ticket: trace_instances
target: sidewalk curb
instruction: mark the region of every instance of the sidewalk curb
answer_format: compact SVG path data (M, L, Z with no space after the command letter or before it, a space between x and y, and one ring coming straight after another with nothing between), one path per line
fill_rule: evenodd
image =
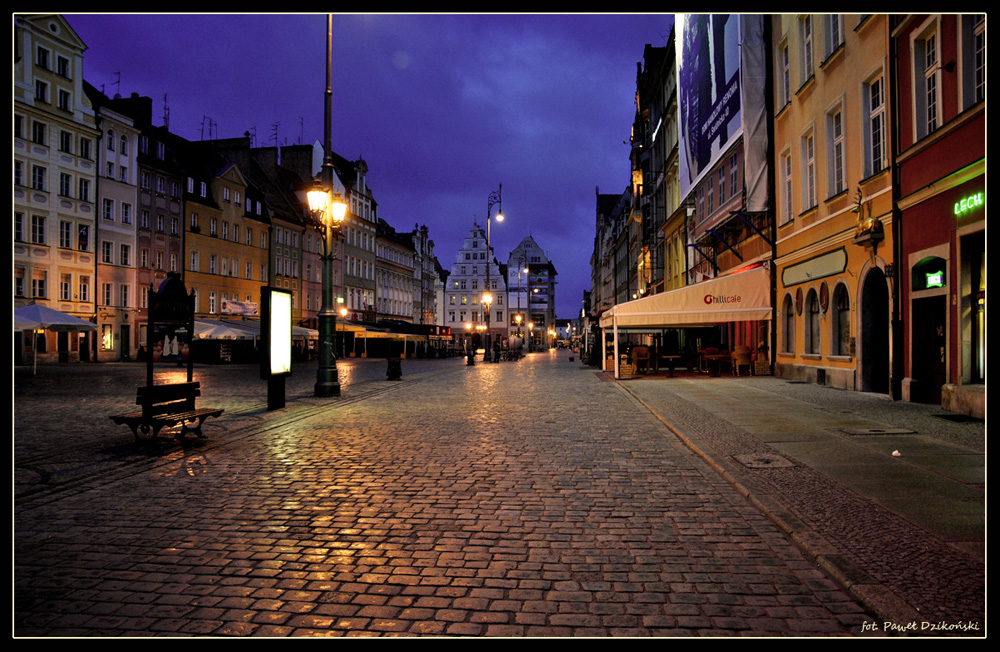
M753 480L745 477L729 461L698 445L694 440L677 429L644 400L623 384L619 383L623 390L644 407L676 436L682 443L701 458L725 479L745 498L787 535L799 549L811 559L848 593L882 620L902 623L922 620L922 616L915 608L854 564L840 553L827 539L816 532L765 491L759 488Z

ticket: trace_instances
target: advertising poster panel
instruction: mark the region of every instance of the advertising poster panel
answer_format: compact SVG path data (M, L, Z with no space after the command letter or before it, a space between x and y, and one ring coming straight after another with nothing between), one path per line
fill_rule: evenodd
M741 19L739 15L712 14L708 15L678 14L675 20L678 91L678 105L681 197L686 197L701 178L742 134L742 96L740 67L741 59L740 49Z

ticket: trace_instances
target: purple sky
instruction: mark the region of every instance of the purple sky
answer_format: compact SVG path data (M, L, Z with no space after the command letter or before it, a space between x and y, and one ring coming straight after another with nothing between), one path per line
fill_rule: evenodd
M673 14L533 14L411 15L373 14L333 16L333 149L347 159L365 158L369 167L368 182L379 205L379 216L402 232L426 223L442 266L449 270L474 220L484 223L489 195L502 183L504 223L492 223L492 244L501 263L524 236L533 235L557 269L557 318L572 318L580 312L583 291L589 289L595 214L595 186L603 193L621 193L629 183L628 141L633 118L636 69L645 44L665 45L673 20ZM225 15L65 14L85 43L84 78L108 95L137 93L153 98L154 124L162 124L166 106L171 131L190 140L237 137L251 131L256 146L322 142L327 18L322 14Z

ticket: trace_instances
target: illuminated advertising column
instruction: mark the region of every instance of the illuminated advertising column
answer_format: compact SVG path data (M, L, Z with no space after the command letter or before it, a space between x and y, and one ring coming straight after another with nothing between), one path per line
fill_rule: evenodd
M265 286L261 290L262 324L261 337L261 378L268 381L268 410L279 409L285 407L285 377L291 374L292 314L292 294L288 291Z

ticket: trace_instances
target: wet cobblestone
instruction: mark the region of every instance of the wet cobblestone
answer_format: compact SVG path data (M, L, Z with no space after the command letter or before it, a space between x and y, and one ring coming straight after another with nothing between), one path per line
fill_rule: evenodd
M107 415L126 410L143 375L139 365L43 367L37 377L15 376L14 636L49 636L822 636L885 635L861 630L878 620L709 463L687 446L620 384L605 382L590 370L555 352L532 355L516 363L465 365L464 360L403 361L403 381L385 381L385 361L343 361L340 399L314 399L309 366L289 379L287 408L270 412L255 367L199 367L204 404L227 408L226 414L205 424L206 438L135 445L130 430L112 425Z

